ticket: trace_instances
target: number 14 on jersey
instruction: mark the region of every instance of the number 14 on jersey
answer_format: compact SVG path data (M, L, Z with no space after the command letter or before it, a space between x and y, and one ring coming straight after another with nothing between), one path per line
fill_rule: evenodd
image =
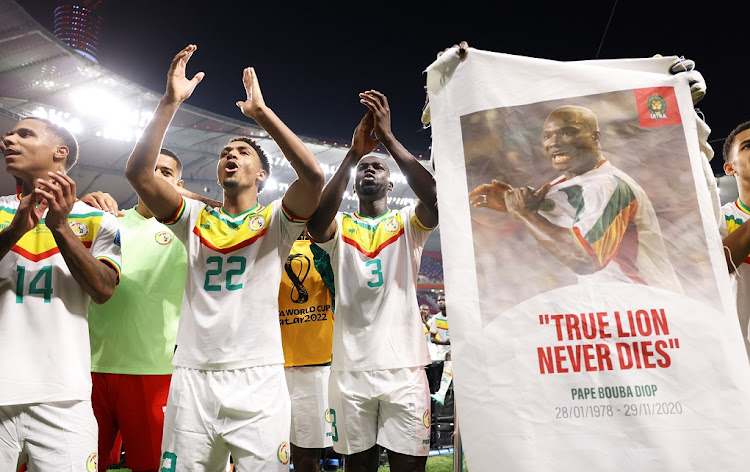
M52 275L52 265L44 266L31 278L33 272L30 272L27 277L27 267L19 265L16 269L17 270L16 293L16 303L23 303L24 293L28 295L42 295L44 299L44 303L50 303L52 292L53 294ZM28 284L28 290L26 290L26 279L32 278Z

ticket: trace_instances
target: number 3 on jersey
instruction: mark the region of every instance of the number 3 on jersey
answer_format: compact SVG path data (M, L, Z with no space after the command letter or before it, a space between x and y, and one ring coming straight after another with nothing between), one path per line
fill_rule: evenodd
M384 281L383 276L381 262L379 259L373 259L366 262L365 265L366 267L370 268L371 272L375 279L374 281L368 281L367 285L372 288L376 288L382 286Z
M225 288L230 291L242 289L243 283L233 283L233 277L241 275L245 272L246 266L246 258L241 256L232 256L226 259L226 273ZM211 277L221 275L224 271L225 267L224 258L217 256L213 256L206 259L206 264L209 268L206 273L204 284L205 291L221 291L223 287L219 284L215 284L211 283ZM212 264L215 267L211 268Z

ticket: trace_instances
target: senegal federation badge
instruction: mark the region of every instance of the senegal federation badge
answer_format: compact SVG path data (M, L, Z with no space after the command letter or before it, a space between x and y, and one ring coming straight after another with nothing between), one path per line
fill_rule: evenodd
M78 221L70 221L69 225L74 234L79 238L83 238L89 234L89 229L86 224Z
M389 232L394 232L398 230L399 229L399 225L398 221L394 218L386 222L384 226L384 229Z
M173 239L171 233L166 231L161 231L157 233L156 232L155 238L156 242L161 245L167 245L171 243Z
M86 461L86 471L89 472L97 472L98 470L98 455L95 451L88 456L88 457Z
M256 216L251 219L250 220L248 224L249 229L253 231L258 231L264 227L265 223L265 218L261 216Z
M423 423L426 429L429 429L430 427L430 411L429 409L425 411L423 415Z
M290 459L290 455L289 444L285 441L280 444L277 450L277 456L280 462L284 465L289 464Z

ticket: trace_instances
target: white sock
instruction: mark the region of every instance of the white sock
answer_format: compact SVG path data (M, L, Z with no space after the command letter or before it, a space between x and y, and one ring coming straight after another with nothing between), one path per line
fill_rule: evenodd
M440 388L437 394L444 398L450 385L452 381L452 361L445 361L441 378Z

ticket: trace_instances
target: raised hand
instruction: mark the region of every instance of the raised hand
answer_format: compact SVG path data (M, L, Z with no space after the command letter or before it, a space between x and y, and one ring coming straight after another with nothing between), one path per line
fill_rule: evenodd
M377 147L379 143L378 139L373 138L372 134L374 130L374 118L371 110L368 110L354 131L352 141L351 149L360 157L367 155Z
M236 104L245 116L255 119L255 114L260 110L266 107L260 88L257 76L253 67L246 67L243 72L243 82L246 92L247 97L245 101L237 101Z
M38 186L34 190L35 193L46 199L48 206L48 212L45 218L45 224L52 231L61 231L68 227L68 217L76 200L76 186L74 181L70 177L59 171L56 173L48 172L50 180L37 179Z
M522 219L527 215L537 213L541 204L549 189L551 184L545 184L540 189L536 190L531 187L527 187L516 189L512 189L505 193L505 205L509 214L517 219Z
M465 59L468 52L469 46L466 41L461 41L458 45L454 45L450 48L447 48L437 53L437 57L441 56L445 53L454 48L457 48L457 54L461 60Z
M20 238L29 231L36 227L41 220L48 206L47 201L39 194L33 192L22 198L12 221L8 229L13 229Z
M375 90L371 90L359 94L360 98L360 102L369 108L373 115L374 121L374 130L376 138L381 141L385 141L392 135L391 126L391 116L387 98L381 93Z
M695 69L695 62L690 59L686 59L681 57L670 66L669 72L674 75L681 73L685 73L689 83L692 101L694 106L704 98L707 90L706 82L701 73Z
M192 55L196 50L198 46L190 44L177 54L173 59L168 72L167 85L165 96L170 102L180 103L190 97L197 85L201 82L205 75L205 72L197 72L191 80L186 77L186 67L189 60Z
M454 45L441 51L437 53L437 58L439 58L444 54L449 51L456 49L457 54L460 60L463 61L467 57L469 46L466 41L461 41L458 45ZM423 109L422 113L421 120L424 126L428 126L431 121L431 114L429 102L427 102Z
M507 212L505 200L505 194L513 190L513 187L506 183L493 179L491 184L484 184L477 186L474 190L469 193L469 197L474 197L470 200L470 204L475 207L488 208L500 212Z

